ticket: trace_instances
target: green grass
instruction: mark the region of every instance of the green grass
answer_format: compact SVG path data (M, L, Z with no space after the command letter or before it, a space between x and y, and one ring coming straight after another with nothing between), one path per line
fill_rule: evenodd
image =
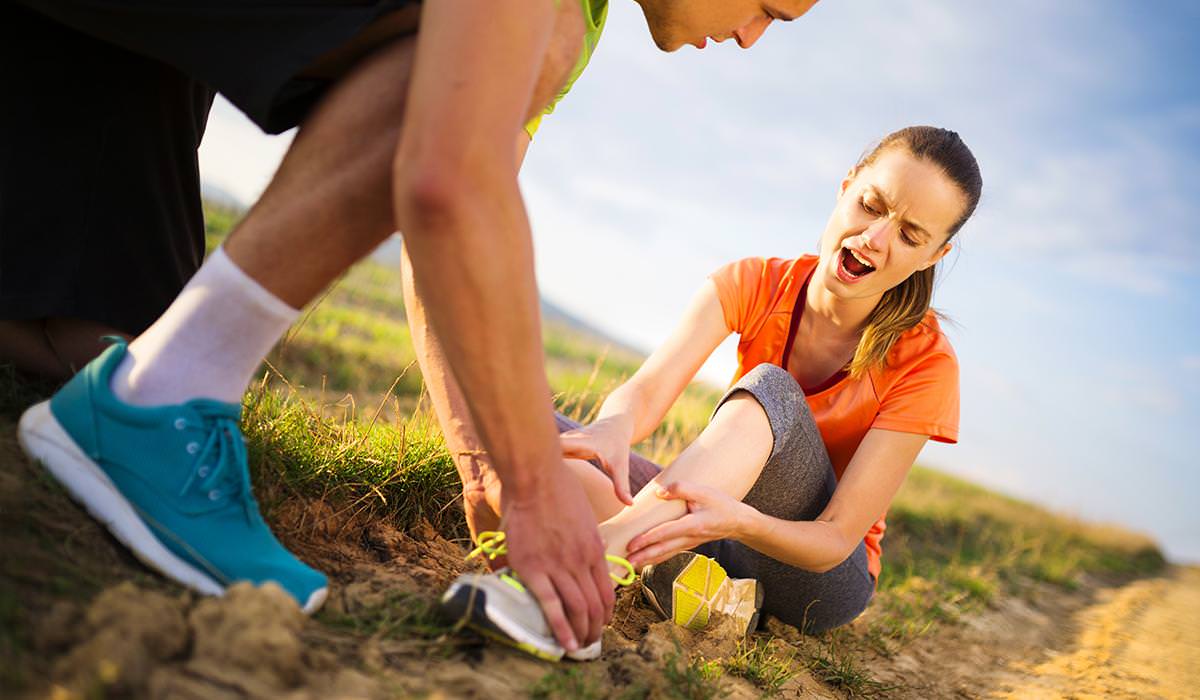
M456 535L463 531L461 512L451 508L462 491L453 464L432 418L421 412L398 422L381 421L383 403L362 412L353 403L320 404L288 388L274 389L268 378L248 395L244 406L243 429L248 441L251 464L260 495L265 494L267 503L296 496L325 501L346 518L385 518L399 528L411 527L424 519L443 532Z
M808 659L808 667L815 677L833 688L843 691L851 698L875 698L886 697L889 692L896 689L874 679L851 654L844 651L836 643L822 646Z
M727 690L721 681L723 670L719 661L706 659L699 657L691 658L676 644L676 650L664 658L663 672L668 696L680 700L708 700L726 695Z
M914 467L887 514L888 530L883 542L884 556L872 633L877 638L901 642L925 633L942 621L953 620L985 605L1002 592L1019 592L1026 580L1040 580L1071 588L1082 574L1127 576L1149 574L1162 570L1166 560L1151 540L1124 530L1079 521L929 469Z
M564 668L560 667L546 674L531 687L529 693L533 700L598 700L606 696L602 686L596 678L582 669L569 667Z
M795 650L784 643L768 638L755 638L742 643L735 654L721 661L724 671L730 675L744 678L762 691L763 697L771 697L778 693L784 684L796 675L800 670L795 663Z
M435 639L451 631L451 626L439 615L436 602L430 598L402 591L395 591L385 595L382 600L375 601L351 611L333 613L325 610L318 614L318 619L329 626L351 632L357 635L393 639L397 638Z

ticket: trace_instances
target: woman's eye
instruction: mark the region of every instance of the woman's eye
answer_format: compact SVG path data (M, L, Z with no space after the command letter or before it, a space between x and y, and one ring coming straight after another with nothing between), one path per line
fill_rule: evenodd
M909 235L905 230L901 229L900 233L903 241L907 244L914 247L918 246L918 242Z
M876 209L865 199L860 200L862 209L868 213L874 216L878 216L880 212Z

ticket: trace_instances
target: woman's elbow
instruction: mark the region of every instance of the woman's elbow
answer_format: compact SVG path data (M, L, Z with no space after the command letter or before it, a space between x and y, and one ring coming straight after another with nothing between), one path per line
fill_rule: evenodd
M823 562L817 566L810 569L816 573L827 573L840 565L853 555L861 539L854 539L849 537L844 533L833 523L829 523L834 536L829 548L830 556Z

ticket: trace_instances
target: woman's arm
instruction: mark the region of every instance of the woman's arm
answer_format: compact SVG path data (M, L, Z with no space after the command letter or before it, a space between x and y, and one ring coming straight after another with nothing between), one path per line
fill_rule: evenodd
M828 571L845 560L888 506L928 438L924 435L876 429L867 433L838 484L828 505L814 521L788 521L766 515L717 489L686 482L666 483L661 498L687 500L688 512L686 516L651 529L629 542L630 557L637 567L661 561L677 552L714 539L732 538L783 563L814 572Z
M648 436L659 424L669 409L714 350L729 334L715 284L707 279L701 289L695 294L678 325L666 341L654 351L633 376L609 395L601 407L598 418L602 419L620 415L630 420L633 429L630 444L636 443Z
M829 503L816 520L809 522L790 522L764 515L755 511L740 524L742 530L735 537L750 547L780 561L803 569L820 572L834 568L849 556L871 527L887 509L928 437L923 435L876 429L867 433L839 482Z
M628 447L645 438L656 428L671 406L713 351L729 334L715 284L708 279L691 301L681 320L667 340L648 358L631 378L611 392L602 405L596 420L580 429L563 433L561 439L565 456L583 459L599 459L612 479L617 498L625 504L632 504L632 497L628 489Z

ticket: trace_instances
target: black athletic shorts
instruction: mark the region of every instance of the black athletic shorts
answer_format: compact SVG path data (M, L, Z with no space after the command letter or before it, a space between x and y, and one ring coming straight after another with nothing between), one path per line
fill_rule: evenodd
M173 66L186 75L209 86L226 97L267 133L277 134L299 124L331 83L327 80L299 78L299 74L326 53L346 44L377 18L415 3L411 0L17 0L77 30Z
M162 313L199 266L205 249L196 153L215 91L221 92L267 132L278 133L299 123L331 83L299 78L297 74L327 52L344 44L378 17L411 4L411 0L57 0L0 0L0 209L0 319L64 317L99 321L131 334L140 333Z
M58 317L97 321L131 334L139 333L161 314L198 267L204 254L204 224L201 209L197 151L213 97L212 90L172 67L81 34L21 6L0 0L0 255L0 320L19 320Z

